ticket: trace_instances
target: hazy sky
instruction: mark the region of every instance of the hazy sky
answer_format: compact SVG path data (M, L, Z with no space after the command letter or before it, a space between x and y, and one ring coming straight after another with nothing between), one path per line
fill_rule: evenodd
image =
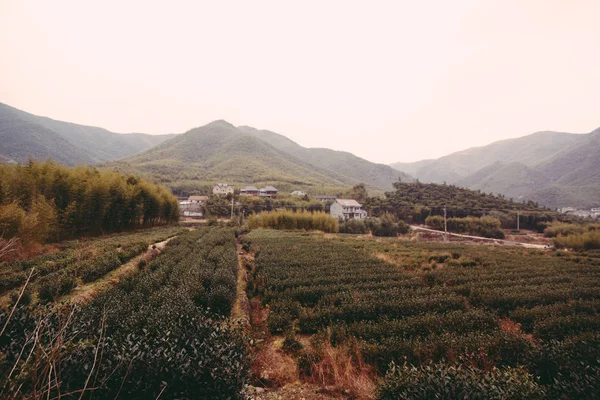
M248 125L281 133L305 146L346 150L376 162L414 161L541 130L588 132L600 126L600 1L553 0L351 1L146 1L52 1L0 0L0 101L35 114L122 132L179 133L221 118L237 125Z

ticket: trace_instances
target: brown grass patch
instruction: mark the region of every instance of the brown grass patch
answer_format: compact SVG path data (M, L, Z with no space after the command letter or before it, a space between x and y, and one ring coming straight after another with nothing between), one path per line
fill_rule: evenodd
M329 338L323 343L318 345L314 355L316 359L309 368L309 374L303 377L305 381L319 385L332 394L338 394L348 399L374 399L376 386L373 369L363 361L358 343L359 342L353 341L334 347L331 343Z
M291 383L298 382L299 378L299 374L298 367L294 359L284 353L277 345L275 341L268 341L256 355L251 367L251 372L253 377L257 384L264 387L282 387Z
M521 328L521 324L514 321L508 318L502 318L499 323L499 327L502 332L507 333L521 337L528 342L533 345L535 345L535 341L533 335L524 333Z

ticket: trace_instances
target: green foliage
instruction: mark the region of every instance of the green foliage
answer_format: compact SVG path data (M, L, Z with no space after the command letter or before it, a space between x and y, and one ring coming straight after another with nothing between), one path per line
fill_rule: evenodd
M410 242L384 238L373 240L351 237L262 230L249 232L245 237L257 251L248 289L249 296L259 296L270 311L267 325L273 334L328 334L334 347L358 341L362 359L383 374L392 362L406 362L408 369L385 379L381 390L390 398L471 398L547 398L579 398L596 398L600 387L598 368L600 345L596 338L600 325L599 263L592 253L551 257L547 253L517 248ZM298 359L303 370L310 370L310 364L317 361L302 353Z
M60 281L70 280L74 281L79 277L85 282L95 280L145 251L150 244L161 241L185 231L185 229L177 227L161 227L134 233L120 234L94 239L75 242L70 245L63 244L63 251L57 253L41 255L28 260L18 261L0 268L0 294L23 284L27 278L32 268L35 268L35 274L31 277L30 284L34 286L39 285L41 291L45 291L42 301L52 301L56 296L67 294L74 285L67 285L63 291L55 289L61 286Z
M338 221L329 215L321 212L313 212L303 211L299 212L287 211L272 211L251 215L248 219L248 225L249 229L266 228L292 230L319 230L325 232L338 232Z
M497 218L489 217L467 217L463 218L447 218L446 222L448 231L492 238L502 239L504 238L504 234L501 229L501 223ZM444 218L441 216L430 216L426 218L425 223L434 229L440 230L444 230Z
M95 168L82 167L72 168L61 166L50 161L43 162L29 162L27 166L9 165L0 165L1 194L0 215L0 228L9 236L19 236L26 240L40 242L81 235L111 232L143 226L150 226L175 222L178 218L178 201L166 188L132 177L110 172L98 172Z
M62 306L48 309L37 306L19 310L8 325L7 332L0 340L0 379L8 384L0 389L0 397L11 397L20 385L24 397L30 397L36 389L46 395L46 389L33 387L37 371L17 360L21 351L49 351L53 335L41 335L41 342L30 340L42 320L49 331L63 330L69 341L62 346L53 349L59 356L56 360L57 387L53 387L47 395L54 397L61 393L64 398L78 398L90 374L95 380L93 397L100 399L128 398L135 399L159 398L239 399L246 380L248 368L247 339L240 324L228 318L235 297L237 265L236 243L233 229L203 228L180 236L170 241L163 252L143 269L93 298L89 303L73 308ZM0 311L0 324L5 325L8 311ZM10 380L5 379L16 361L16 372ZM95 358L96 345L101 351L101 357ZM30 375L20 372L33 371ZM67 326L60 324L70 320ZM74 391L74 396L65 395Z
M398 182L394 183L394 191L386 192L386 198L371 198L364 204L370 215L378 216L388 212L403 220L423 223L427 217L444 215L444 207L446 207L448 217L462 218L470 216L475 217L482 217L488 214L500 220L502 226L506 228L516 228L516 213L519 212L521 227L534 229L542 222L547 222L557 218L558 214L542 208L531 202L519 203L506 199L504 197L444 184L425 184L418 182L412 183Z
M561 248L570 248L576 250L587 250L600 249L600 230L593 230L578 234L572 234L565 236L560 235L554 238L553 241L555 246Z
M526 399L537 400L544 397L544 390L529 373L521 368L511 368L493 369L489 371L483 371L466 365L450 365L442 363L439 364L430 364L416 367L405 364L401 366L392 364L383 382L379 388L378 399L432 399L436 398L449 399L486 399L519 400Z
M580 234L591 231L600 230L600 224L584 224L564 223L558 222L547 225L544 230L544 236L553 238L559 236L565 236L577 234Z
M408 232L409 228L403 221L399 221L389 214L385 214L378 218L352 219L343 220L339 224L339 233L360 234L364 234L371 233L376 236L386 236L391 237L400 234L404 234Z

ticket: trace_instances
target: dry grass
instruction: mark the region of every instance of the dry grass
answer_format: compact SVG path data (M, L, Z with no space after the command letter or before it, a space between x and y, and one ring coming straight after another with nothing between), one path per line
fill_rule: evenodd
M256 354L256 357L251 367L252 374L254 378L260 386L276 388L291 384L299 381L299 373L296 361L279 349L275 341L270 341L264 345L262 349Z
M303 378L305 381L319 385L323 387L333 394L338 394L348 399L371 399L375 398L375 390L376 388L375 375L372 368L363 361L358 343L353 341L334 347L328 338L325 342L319 345L316 351L317 361L312 364L310 368L310 375Z

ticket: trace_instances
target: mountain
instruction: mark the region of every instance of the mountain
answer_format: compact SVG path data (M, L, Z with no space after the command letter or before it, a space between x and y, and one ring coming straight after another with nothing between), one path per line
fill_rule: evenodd
M226 182L238 186L272 184L284 191L299 189L308 190L312 193L327 192L336 192L362 182L366 184L370 189L381 192L392 187L391 182L396 181L400 175L409 178L385 165L374 164L350 154L323 149L306 149L281 135L266 131L260 131L247 127L238 128L227 122L220 120L191 130L164 142L140 154L119 161L108 163L103 166L130 173L140 173L169 186L177 193L185 193L204 190L216 182ZM376 174L379 169L390 172L389 180L383 180ZM322 160L318 163L313 160L319 156L334 158L329 164ZM348 162L344 168L345 159Z
M0 159L22 163L26 162L29 157L44 160L48 158L70 165L94 163L122 158L145 150L172 137L174 135L121 134L111 132L105 129L54 120L46 117L37 116L0 103Z
M573 206L587 208L597 205L600 190L600 128L588 134L574 134L559 132L538 132L521 138L505 140L455 153L435 160L407 164L397 163L392 166L412 172L415 177L424 182L451 183L473 189L502 194L520 200L532 200L549 207Z
M261 184L266 183L296 185L300 187L346 187L353 182L346 182L343 177L312 165L296 158L253 136L245 134L229 123L221 120L191 130L162 143L140 154L105 165L126 172L146 174L156 181L166 184L177 192L184 187L190 190L197 190L203 185L209 185L215 182L225 182L238 185Z
M363 182L369 185L383 189L391 189L393 183L399 180L406 181L413 181L412 177L387 165L374 163L356 156L348 152L339 151L323 148L306 148L284 136L267 130L258 130L247 126L237 127L245 133L258 138L287 153L299 159L314 165L334 172L345 177L349 181L354 181Z

